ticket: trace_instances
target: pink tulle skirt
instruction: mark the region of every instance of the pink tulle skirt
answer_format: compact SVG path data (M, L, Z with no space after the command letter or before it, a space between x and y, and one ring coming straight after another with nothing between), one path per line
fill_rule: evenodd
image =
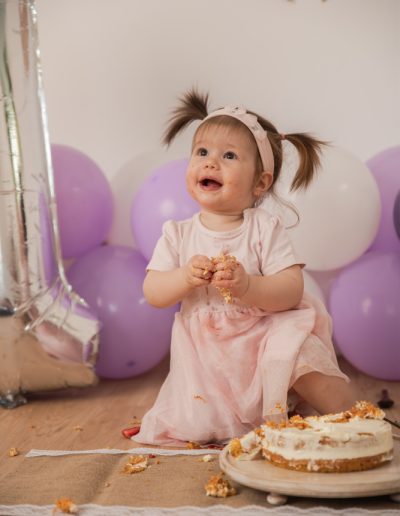
M242 306L228 305L217 310L195 310L189 313L176 313L172 335L170 371L151 410L143 418L140 432L133 439L140 443L163 445L182 445L182 441L194 441L200 443L223 441L242 435L261 423L267 417L282 413L282 408L286 410L289 390L300 376L313 371L348 379L339 369L331 338L331 319L324 306L320 301L305 294L301 304L293 310L270 314L259 309Z

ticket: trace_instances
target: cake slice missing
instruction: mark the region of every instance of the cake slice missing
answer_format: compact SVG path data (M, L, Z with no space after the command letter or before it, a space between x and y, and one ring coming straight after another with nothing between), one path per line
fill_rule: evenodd
M267 422L239 439L233 439L229 444L229 453L239 460L249 460L262 457L277 466L299 471L314 472L342 472L361 471L377 467L393 459L393 445L392 430L390 424L383 420L385 413L380 409L367 401L361 401L349 410L341 413L307 417L295 416L282 423Z

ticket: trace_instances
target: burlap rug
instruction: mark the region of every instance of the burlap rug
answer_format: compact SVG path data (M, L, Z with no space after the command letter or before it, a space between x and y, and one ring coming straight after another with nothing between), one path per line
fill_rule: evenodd
M149 467L145 471L134 474L123 473L125 465L128 461L129 454L110 455L100 454L87 455L68 455L53 457L35 457L31 458L21 455L7 461L7 468L0 468L0 514L13 514L4 507L25 504L40 506L51 506L61 497L69 497L76 505L93 504L101 506L112 506L177 508L187 506L202 508L220 507L243 508L250 506L256 506L274 512L274 508L266 502L266 493L232 483L238 490L238 495L223 499L206 496L204 486L212 475L220 472L217 455L212 462L203 462L200 456L158 456L149 458ZM287 513L293 514L292 509L298 508L297 513L311 513L313 507L325 507L324 514L335 513L336 510L344 510L350 514L358 514L373 511L377 514L400 514L400 505L392 501L386 496L369 498L334 500L290 497L287 506Z

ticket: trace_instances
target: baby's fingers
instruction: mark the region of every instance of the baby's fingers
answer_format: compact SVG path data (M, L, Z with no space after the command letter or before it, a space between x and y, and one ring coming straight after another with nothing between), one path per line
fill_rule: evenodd
M213 275L213 282L215 281L230 280L233 278L233 274L231 270L217 270Z
M211 263L209 267L206 263L202 262L193 262L190 266L190 272L192 276L201 279L205 280L209 280L212 276L212 265Z
M208 280L212 277L213 273L209 270L205 268L193 268L192 271L193 276L197 277L197 278L205 280Z
M227 260L223 262L218 262L215 266L215 270L217 271L221 271L225 270L234 271L238 266L238 262L233 260Z

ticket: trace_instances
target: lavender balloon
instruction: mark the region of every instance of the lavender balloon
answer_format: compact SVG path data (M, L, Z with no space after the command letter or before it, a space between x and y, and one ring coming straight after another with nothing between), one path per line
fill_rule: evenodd
M390 148L379 153L368 161L367 165L374 176L378 186L380 194L382 207L381 218L377 234L369 250L388 252L400 252L400 239L396 231L393 215L396 197L400 191L400 146Z
M396 197L395 203L394 204L393 215L393 219L396 232L397 235L400 240L400 190Z
M138 251L122 246L100 246L81 257L72 265L68 272L69 280L78 293L82 295L96 313L102 325L100 333L100 351L96 371L100 377L115 379L132 377L148 370L160 362L169 350L172 324L176 307L161 310L151 307L143 297L142 286L145 274L146 261Z
M57 204L57 209L63 258L71 258L79 256L101 244L105 239L110 229L113 215L113 203L111 189L107 180L102 171L92 159L76 149L63 145L52 144L51 148Z
M188 163L186 158L168 163L155 171L151 175L143 184L136 194L134 198L131 210L131 226L136 245L146 259L150 259L156 243L162 232L162 224L169 219L182 220L190 217L198 210L198 206L186 190L185 176Z
M330 310L333 320L334 334L338 348L347 359L357 368L365 373L378 378L389 380L400 380L400 256L393 253L383 253L369 252L340 272L333 282L330 294Z

